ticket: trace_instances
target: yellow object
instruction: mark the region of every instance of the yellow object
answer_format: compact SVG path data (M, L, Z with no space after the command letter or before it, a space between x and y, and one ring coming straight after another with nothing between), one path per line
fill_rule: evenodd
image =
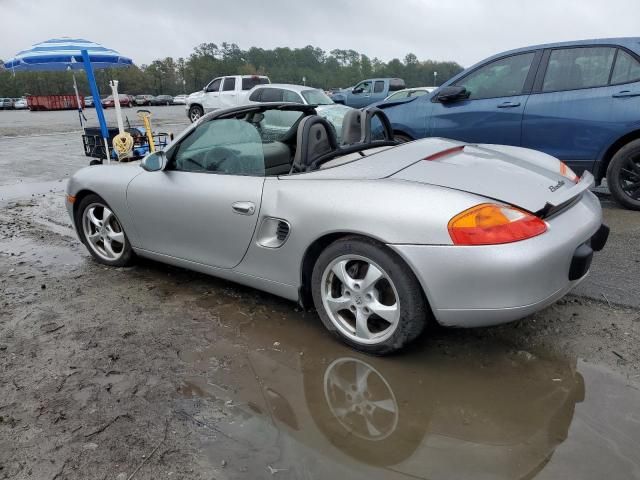
M124 158L130 156L133 149L134 144L134 140L132 136L127 132L123 132L118 134L114 137L112 141L113 147L117 154L119 159Z
M148 110L139 110L137 113L139 117L143 121L148 141L149 145L149 152L155 152L155 146L152 133L150 120L151 114Z

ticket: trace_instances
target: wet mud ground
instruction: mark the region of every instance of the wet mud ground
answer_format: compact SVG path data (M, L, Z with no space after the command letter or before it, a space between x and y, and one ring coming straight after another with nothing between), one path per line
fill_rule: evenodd
M66 157L68 168L46 161L38 173L33 154L13 145L25 166L3 156L3 146L17 138L0 140L0 479L371 479L533 479L640 479L640 312L637 307L637 214L618 209L603 196L607 221L614 227L611 248L594 261L592 276L571 295L532 317L493 329L455 330L432 327L418 343L401 355L379 358L358 354L327 335L314 312L301 311L296 305L264 293L210 277L148 261L123 269L106 268L95 263L73 234L60 192L65 174L87 163L75 153ZM10 176L19 168L23 169L22 181ZM27 146L40 141L37 137L22 141Z

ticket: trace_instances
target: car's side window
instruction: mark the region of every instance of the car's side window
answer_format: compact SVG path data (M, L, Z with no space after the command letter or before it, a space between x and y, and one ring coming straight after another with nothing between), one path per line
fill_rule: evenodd
M278 88L264 88L261 99L262 102L283 102L283 90Z
M219 91L222 80L221 78L217 78L219 79L215 79L207 86L206 91L209 92L217 92Z
M616 49L612 47L580 47L576 48L558 49L551 51L542 87L543 92L563 91L604 86L608 84L610 74Z
M264 89L260 88L252 92L249 98L250 101L259 102L261 101L261 96Z
M240 119L219 119L210 121L199 126L178 145L177 149L170 159L169 169L174 170L192 172L203 172L227 174L261 176L265 175L265 166L262 139L257 127L248 121Z
M640 81L640 62L634 57L627 52L619 48L616 58L614 67L611 78L610 84L620 84Z
M407 98L409 95L409 91L402 91L392 94L389 98L389 100L398 100L403 98Z
M353 89L356 90L361 90L361 93L371 93L371 81L364 81L357 84L357 86Z
M222 91L231 91L235 90L235 85L236 79L233 77L228 77L224 79Z
M428 92L424 90L414 90L409 93L409 97L417 97L422 96L427 94Z
M284 90L283 93L283 101L287 102L300 103L304 103L301 97L298 93L288 90Z
M374 86L374 93L380 93L384 91L384 81L375 81Z
M477 69L455 83L455 86L464 86L470 94L469 99L478 99L504 97L513 96L522 94L526 79L532 64L535 54L534 52L518 54L496 60Z

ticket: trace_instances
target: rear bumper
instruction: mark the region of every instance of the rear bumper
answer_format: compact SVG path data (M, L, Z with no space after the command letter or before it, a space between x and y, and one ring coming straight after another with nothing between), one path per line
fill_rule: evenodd
M523 318L555 302L582 281L588 272L593 251L603 248L609 230L602 226L602 215L599 201L592 193L586 192L580 201L567 210L547 221L548 229L544 234L524 241L501 245L473 246L390 245L411 267L420 281L438 323L449 326L470 327L494 325Z

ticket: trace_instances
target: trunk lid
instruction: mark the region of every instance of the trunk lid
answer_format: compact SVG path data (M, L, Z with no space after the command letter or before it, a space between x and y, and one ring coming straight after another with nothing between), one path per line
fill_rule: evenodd
M593 177L588 171L579 179L574 180L562 174L563 164L555 158L540 152L524 148L498 145L472 145L454 141L437 140L442 143L438 149L431 148L429 139L421 141L413 142L391 150L396 154L406 158L410 156L419 160L394 174L392 178L451 188L476 194L521 208L528 211L544 215L571 201L580 195L593 184ZM448 144L442 149L443 143Z

